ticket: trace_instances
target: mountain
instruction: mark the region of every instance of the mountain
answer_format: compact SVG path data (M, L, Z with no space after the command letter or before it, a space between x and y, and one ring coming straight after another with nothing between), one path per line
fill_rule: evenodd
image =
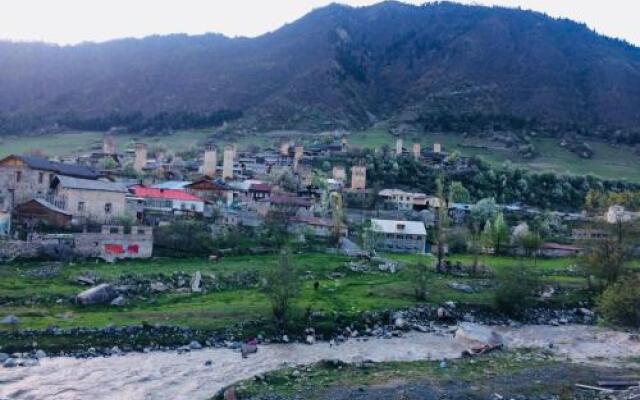
M60 123L74 128L106 128L112 125L123 125L135 129L205 125L240 117L239 126L254 128L300 128L318 130L333 128L363 128L382 120L430 129L455 130L515 129L528 128L557 132L569 129L583 134L605 136L628 142L640 142L640 49L624 42L599 35L581 24L534 12L495 7L467 6L443 2L417 6L385 1L374 6L355 8L336 4L321 8L278 30L256 38L232 38L211 34L197 36L173 35L64 46L35 43L0 43L0 129L6 132Z

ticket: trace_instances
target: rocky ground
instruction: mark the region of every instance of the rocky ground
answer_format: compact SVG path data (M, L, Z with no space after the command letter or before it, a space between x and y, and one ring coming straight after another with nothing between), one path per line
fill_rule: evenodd
M233 390L220 394L218 398L245 400L441 400L498 400L507 399L522 400L599 399L603 398L622 399L625 392L607 393L578 387L576 384L592 384L604 376L614 376L629 372L618 368L598 367L554 362L541 353L502 353L475 360L451 360L444 362L385 365L370 364L336 367L323 363L312 367L271 374L238 386Z

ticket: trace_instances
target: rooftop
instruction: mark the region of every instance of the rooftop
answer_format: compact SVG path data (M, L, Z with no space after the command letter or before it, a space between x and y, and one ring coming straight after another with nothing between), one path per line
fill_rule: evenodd
M426 229L423 222L411 221L385 220L377 219L371 219L371 227L374 232L397 234L426 235Z
M154 198L172 200L190 201L203 202L203 200L198 197L181 190L169 189L148 188L141 186L135 186L130 189L133 194L138 197L143 198Z
M60 175L89 179L98 179L100 176L97 172L86 166L78 164L71 164L46 160L42 158L25 155L11 155L1 160L0 159L0 164L4 161L12 158L21 160L23 162L33 169L54 172Z
M127 193L125 186L121 184L103 180L98 180L84 179L61 175L57 175L56 179L63 188L84 190L99 191L123 193Z

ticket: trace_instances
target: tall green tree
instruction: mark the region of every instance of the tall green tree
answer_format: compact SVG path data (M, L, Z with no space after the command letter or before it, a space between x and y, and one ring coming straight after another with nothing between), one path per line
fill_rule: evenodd
M277 327L283 331L286 329L292 301L298 296L300 289L300 281L298 271L291 261L290 252L286 249L282 249L278 263L267 269L264 278L265 283L263 289L265 294L271 303L272 313Z

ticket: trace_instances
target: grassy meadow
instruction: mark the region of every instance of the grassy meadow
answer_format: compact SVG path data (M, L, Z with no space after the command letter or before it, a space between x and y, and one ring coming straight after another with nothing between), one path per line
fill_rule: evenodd
M127 261L111 264L90 262L64 265L55 277L40 277L34 272L42 267L42 263L18 263L0 267L0 298L5 300L0 307L0 315L15 314L21 319L20 327L42 329L49 326L70 327L101 327L112 324L118 326L138 324L143 322L216 330L241 321L269 318L270 309L267 297L256 287L223 290L204 293L171 293L154 294L147 298L137 296L129 299L127 306L121 308L109 306L76 306L69 301L70 297L87 288L75 282L74 277L87 272L95 273L103 281L112 281L123 275L131 275L153 279L180 271L189 274L199 271L205 276L224 276L239 271L262 271L277 262L277 257L272 255L227 257L216 263L200 259L154 259L146 261ZM410 307L415 304L411 275L405 268L394 274L373 270L369 272L353 272L344 266L348 259L341 256L322 254L301 254L293 256L292 261L304 278L303 288L294 305L295 313L301 317L307 310L331 315L337 313L346 318L354 317L365 311ZM450 300L481 306L491 306L493 299L491 280L486 278L455 277L432 273L429 280L428 303L439 304ZM549 259L536 262L537 269L546 283L572 290L565 291L554 300L561 303L580 300L586 284L584 279L569 272L574 262L570 259ZM516 268L524 262L518 258L484 257L481 261L495 271L504 268ZM402 265L423 262L431 264L433 260L430 256L388 255ZM449 289L447 284L453 282L466 283L478 289L471 294ZM455 256L450 261L470 262L470 256ZM318 291L314 289L314 281L319 283Z

